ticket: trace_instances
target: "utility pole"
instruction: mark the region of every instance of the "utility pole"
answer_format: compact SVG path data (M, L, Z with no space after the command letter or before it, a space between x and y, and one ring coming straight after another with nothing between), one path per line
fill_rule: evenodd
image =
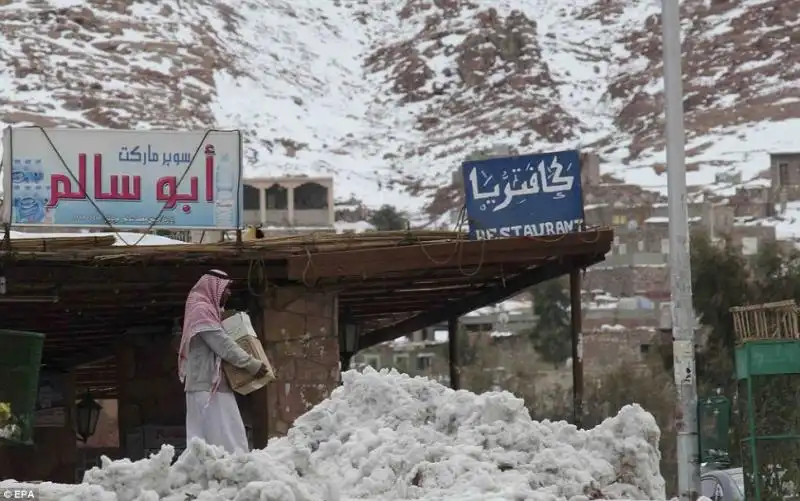
M681 50L681 28L679 0L662 0L662 21L666 130L666 154L668 181L669 247L669 268L670 276L674 371L677 395L676 408L677 451L679 499L683 501L693 501L700 492L700 471L698 435L697 394L694 342L695 318L692 297L686 179Z

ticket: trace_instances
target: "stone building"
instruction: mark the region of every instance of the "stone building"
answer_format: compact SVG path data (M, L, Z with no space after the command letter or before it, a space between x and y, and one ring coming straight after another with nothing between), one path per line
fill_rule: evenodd
M669 296L669 277L666 263L656 264L642 264L631 260L629 264L615 264L595 266L588 269L584 278L583 287L588 290L599 289L618 297L639 295L653 299L662 299Z
M739 217L766 218L775 216L775 201L771 186L760 186L737 187L735 194L729 198L729 203L734 209L734 216Z
M283 177L279 178L257 178L245 179L243 197L244 219L246 225L262 225L266 227L332 227L334 223L333 179L329 177L323 178L295 177Z
M791 201L800 200L800 152L776 152L770 154L770 176L773 193L775 193L779 200Z

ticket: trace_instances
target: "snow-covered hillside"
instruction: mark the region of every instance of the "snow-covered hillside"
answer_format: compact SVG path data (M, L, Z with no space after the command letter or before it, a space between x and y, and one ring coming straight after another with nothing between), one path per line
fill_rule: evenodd
M246 175L333 174L337 199L354 195L373 207L387 202L412 211L424 207L438 188L450 183L451 173L467 153L500 143L527 153L567 147L593 147L603 155L603 169L629 182L664 189L661 98L659 2L655 0L574 0L567 2L536 0L241 0L235 9L220 0L162 0L154 3L125 0L15 0L0 5L0 89L0 122L22 124L147 128L239 128L247 132ZM716 173L740 169L747 181L767 166L766 152L789 149L800 132L800 61L795 50L800 0L685 0L684 5L686 44L687 120L690 131L690 183L711 185Z

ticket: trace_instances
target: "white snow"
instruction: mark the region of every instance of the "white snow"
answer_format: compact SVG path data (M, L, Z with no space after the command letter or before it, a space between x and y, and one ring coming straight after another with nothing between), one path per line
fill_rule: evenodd
M530 311L532 307L532 301L521 299L509 299L494 305L483 307L468 313L464 316L474 317L477 316L490 315L503 312L511 314L516 314L526 310Z
M745 225L766 225L775 227L776 238L783 240L791 240L796 241L800 240L800 201L787 202L785 211L781 212L778 216L761 220L752 220L752 219L740 221ZM779 205L776 209L780 209Z
M183 501L187 499L251 501L332 501L365 500L485 501L518 500L545 501L587 501L596 494L605 499L665 499L665 483L659 472L658 429L654 417L636 405L623 407L618 414L590 430L579 430L564 422L532 422L522 400L504 391L476 395L467 391L454 391L427 379L367 368L363 374L352 370L343 374L343 384L327 399L298 419L286 437L274 440L266 449L233 455L194 440L172 466L174 448L165 445L159 454L137 462L103 460L103 466L86 472L83 484L73 486L48 483L37 484L45 498L66 501ZM0 486L15 485L14 481L2 481Z

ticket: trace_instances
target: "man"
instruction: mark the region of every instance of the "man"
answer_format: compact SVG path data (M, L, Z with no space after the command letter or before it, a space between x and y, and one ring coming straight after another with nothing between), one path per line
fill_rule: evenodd
M225 303L230 295L231 281L226 273L218 270L211 270L202 276L193 287L187 297L178 361L179 375L186 394L186 425L187 441L195 437L203 439L206 443L223 447L229 452L249 450L244 426L235 397L222 373L221 366L222 360L245 370L257 377L261 377L267 373L267 367L236 344L223 329L221 316Z

